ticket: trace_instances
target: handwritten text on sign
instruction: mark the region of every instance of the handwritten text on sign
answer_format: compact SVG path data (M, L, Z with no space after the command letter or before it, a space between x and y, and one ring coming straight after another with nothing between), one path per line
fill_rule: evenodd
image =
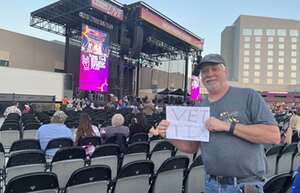
M174 106L167 106L166 109L166 117L169 122L170 120L170 126L168 130L167 131L167 136L165 137L172 139L177 139L197 141L201 141L208 142L209 140L209 132L205 127L205 123L207 119L208 119L210 115L209 111L209 107L196 107Z

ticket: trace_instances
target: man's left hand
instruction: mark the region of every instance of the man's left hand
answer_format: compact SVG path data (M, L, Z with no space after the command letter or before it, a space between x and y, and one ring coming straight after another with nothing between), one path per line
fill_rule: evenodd
M206 128L210 131L224 131L228 132L230 127L230 123L220 120L214 117L210 117L206 122L205 124Z

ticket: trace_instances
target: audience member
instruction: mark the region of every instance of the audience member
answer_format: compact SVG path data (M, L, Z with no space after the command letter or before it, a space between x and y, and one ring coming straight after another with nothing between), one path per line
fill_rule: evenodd
M62 111L58 111L54 113L51 119L51 123L42 125L38 130L38 134L37 132L39 143L40 141L41 149L44 151L49 141L56 138L61 138L63 137L73 139L73 136L71 131L64 123L67 117L67 115ZM45 153L49 156L53 156L57 150L58 149L52 149L48 151Z
M103 132L100 134L104 136L104 138L108 138L113 136L117 134L121 134L128 138L129 134L129 129L128 127L123 125L125 120L122 114L114 114L111 121L112 126L109 126L103 129Z
M15 101L15 102L12 103L12 105L6 108L3 114L5 118L11 113L15 113L19 115L20 117L21 115L22 114L20 109L19 108L19 103Z

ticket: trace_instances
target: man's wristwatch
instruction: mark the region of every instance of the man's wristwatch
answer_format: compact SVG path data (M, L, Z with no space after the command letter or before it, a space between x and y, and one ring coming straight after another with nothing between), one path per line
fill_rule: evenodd
M234 135L234 131L236 126L236 122L234 121L232 122L231 122L229 130L229 133L232 135Z

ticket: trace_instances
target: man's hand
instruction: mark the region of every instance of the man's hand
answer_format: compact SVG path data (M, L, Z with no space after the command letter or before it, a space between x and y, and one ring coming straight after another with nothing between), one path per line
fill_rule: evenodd
M162 120L159 124L157 128L158 130L159 135L162 137L166 137L166 132L169 126L170 126L170 122L166 120Z
M206 122L205 124L206 128L210 131L224 131L228 132L230 127L230 123L223 121L220 120L214 117L210 117Z

